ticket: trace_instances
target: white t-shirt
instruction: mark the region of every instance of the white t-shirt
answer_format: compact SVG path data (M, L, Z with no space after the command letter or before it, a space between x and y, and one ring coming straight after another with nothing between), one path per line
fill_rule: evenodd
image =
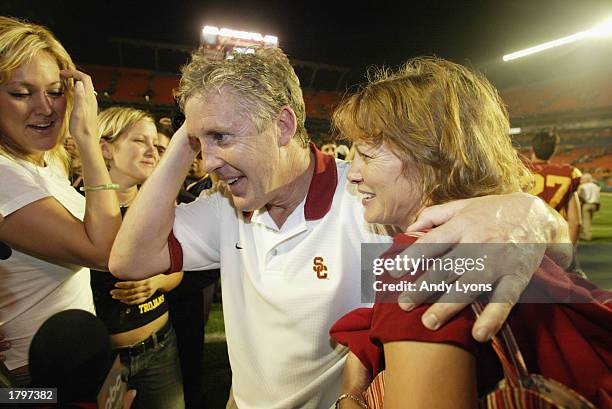
M317 152L315 173L308 195L279 229L264 208L255 212L249 218L232 207L231 199L218 193L202 197L191 203L177 207L173 233L180 245L170 243L174 269L199 270L220 267L226 336L232 373L233 394L240 409L260 408L330 408L339 394L346 351L344 347L332 344L328 331L336 320L353 309L362 306L360 292L360 247L362 242L391 242L391 237L375 232L375 227L365 223L359 195L345 179L349 165Z
M0 283L0 331L11 343L11 348L3 353L8 357L5 363L10 370L28 364L28 352L32 337L45 320L57 312L68 309L81 309L95 313L90 283L90 269L77 266L52 263L9 248L7 244L0 242ZM14 160L0 155L0 215L5 217L31 203L46 197L52 196L60 203L76 218L83 220L85 209L85 200L70 184L65 172L59 167L51 164L45 167L39 167L26 161ZM50 242L55 238L47 237Z
M593 182L589 182L579 185L578 194L580 198L584 203L593 204L599 203L600 199L600 187Z

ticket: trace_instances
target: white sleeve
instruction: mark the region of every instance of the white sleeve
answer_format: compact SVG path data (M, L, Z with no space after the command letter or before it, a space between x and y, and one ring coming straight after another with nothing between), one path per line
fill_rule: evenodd
M28 171L17 163L7 160L0 161L0 215L5 217L31 203L51 195L45 188L39 185Z
M220 237L221 217L220 210L222 197L218 192L210 195L202 196L190 203L180 205L176 208L173 229L173 234L181 245L183 256L183 271L194 271L220 268Z

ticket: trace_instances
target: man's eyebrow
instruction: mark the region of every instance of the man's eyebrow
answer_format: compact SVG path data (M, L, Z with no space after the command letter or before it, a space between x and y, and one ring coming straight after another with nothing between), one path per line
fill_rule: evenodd
M217 124L215 124L211 126L206 128L202 128L201 131L203 134L208 135L222 133L229 133L229 130L225 126Z

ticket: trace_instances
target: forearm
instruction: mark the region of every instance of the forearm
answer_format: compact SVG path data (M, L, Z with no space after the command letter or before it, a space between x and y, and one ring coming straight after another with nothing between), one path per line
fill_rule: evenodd
M563 268L567 268L571 263L573 259L574 247L571 240L570 227L568 223L558 212L547 206L548 216L544 220L548 220L544 226L542 227L548 230L548 237L546 251L546 255L552 259L557 264Z
M96 260L91 260L92 264L107 266L111 248L121 222L121 216L117 196L115 190L105 189L104 190L86 191L86 206L83 222L86 235L96 253ZM110 184L111 180L97 141L87 143L81 142L78 147L82 159L84 186L92 186Z
M522 223L524 227L532 229L531 243L546 243L546 255L553 259L557 264L565 268L570 265L573 258L573 249L570 238L570 231L568 223L563 216L541 199L527 194L520 193L520 195L531 196L532 200L530 209Z
M569 227L567 222L560 213L546 205L543 205L541 212L539 207L534 208L541 213L541 217L539 219L539 224L543 232L543 237L545 237L547 243L566 243L570 242Z
M349 394L362 400L362 394L366 391L370 384L371 380L367 370L360 361L355 354L349 351L346 361L343 374L343 381L340 392L340 396L347 394ZM355 409L362 408L355 399L347 397L339 401L339 407L342 409Z
M109 266L114 275L122 279L133 280L138 280L158 274L170 268L170 262L167 245L167 240L174 221L175 199L186 174L195 156L195 152L191 148L186 138L175 138L171 143L161 162L140 190L138 195L126 215L111 252Z

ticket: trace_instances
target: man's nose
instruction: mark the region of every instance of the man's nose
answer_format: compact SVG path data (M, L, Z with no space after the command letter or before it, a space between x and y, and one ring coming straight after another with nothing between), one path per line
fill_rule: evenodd
M210 149L204 149L202 152L202 157L205 163L205 168L207 173L212 173L223 166L225 162L221 157L219 153L214 147ZM194 160L198 160L197 158Z

